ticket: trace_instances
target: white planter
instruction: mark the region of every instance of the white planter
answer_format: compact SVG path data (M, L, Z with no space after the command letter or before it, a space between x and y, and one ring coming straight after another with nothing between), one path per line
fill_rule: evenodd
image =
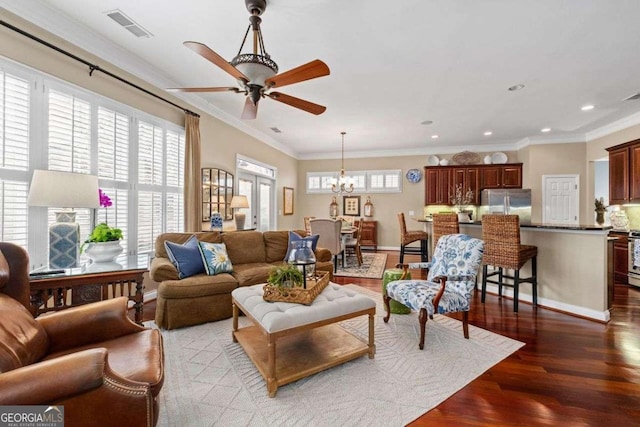
M120 245L120 241L111 241L105 242L89 243L87 249L84 251L91 260L95 263L107 262L111 262L115 260L115 258L123 252L123 249Z
M470 222L470 218L468 213L458 213L458 221L461 222Z

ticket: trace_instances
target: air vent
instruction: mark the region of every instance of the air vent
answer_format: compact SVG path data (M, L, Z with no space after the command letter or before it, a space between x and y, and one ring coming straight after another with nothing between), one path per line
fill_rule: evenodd
M107 16L114 20L117 23L139 38L148 38L153 36L153 35L127 16L120 10L116 9L108 12L105 12Z
M624 99L623 100L623 101L638 100L640 99L640 93L636 93Z
M275 133L281 133L281 130L276 127L271 127L270 129Z

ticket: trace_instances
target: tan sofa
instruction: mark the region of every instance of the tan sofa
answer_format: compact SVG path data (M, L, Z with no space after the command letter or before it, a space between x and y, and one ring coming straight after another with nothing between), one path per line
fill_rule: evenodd
M251 231L212 232L193 233L165 233L158 236L155 246L155 256L151 263L150 275L153 280L159 283L157 298L155 321L160 328L170 329L224 319L232 316L231 291L239 286L248 286L266 282L269 272L273 267L282 264L288 248L288 231L269 231L265 232ZM177 270L168 257L164 244L165 240L177 243L185 243L194 233L200 241L225 244L229 258L233 266L233 272L211 276L200 274L179 280ZM332 274L333 269L330 251L318 248L316 252L316 269ZM295 230L299 235L304 236L305 230Z

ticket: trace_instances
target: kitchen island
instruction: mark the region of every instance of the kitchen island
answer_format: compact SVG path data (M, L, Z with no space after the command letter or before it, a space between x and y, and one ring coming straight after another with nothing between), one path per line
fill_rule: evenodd
M602 322L608 322L610 318L607 296L607 238L610 227L587 225L565 225L521 224L521 244L538 246L538 305ZM481 222L466 223L460 222L460 232L478 238L482 239L482 227ZM518 300L531 303L531 286L525 283L521 285ZM414 218L425 225L425 230L431 235L431 219ZM521 270L521 277L527 277L531 274L529 261ZM487 284L487 291L498 294L497 285ZM513 289L505 287L502 294L513 298ZM478 285L481 285L482 271L479 271Z

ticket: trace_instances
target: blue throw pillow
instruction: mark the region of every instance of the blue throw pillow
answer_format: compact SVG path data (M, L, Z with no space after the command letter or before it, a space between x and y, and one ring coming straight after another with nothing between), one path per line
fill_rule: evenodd
M221 273L230 273L233 271L233 267L227 253L225 243L216 243L200 242L198 244L201 257L201 261L203 264L207 275L215 275Z
M283 261L287 262L290 256L290 253L292 249L292 242L302 242L311 241L312 249L315 254L316 250L319 235L315 235L303 237L292 231L289 231L289 239L287 252Z
M181 279L205 272L205 269L201 258L197 239L195 235L193 235L183 244L166 241L164 243L169 258L178 271L180 280Z

